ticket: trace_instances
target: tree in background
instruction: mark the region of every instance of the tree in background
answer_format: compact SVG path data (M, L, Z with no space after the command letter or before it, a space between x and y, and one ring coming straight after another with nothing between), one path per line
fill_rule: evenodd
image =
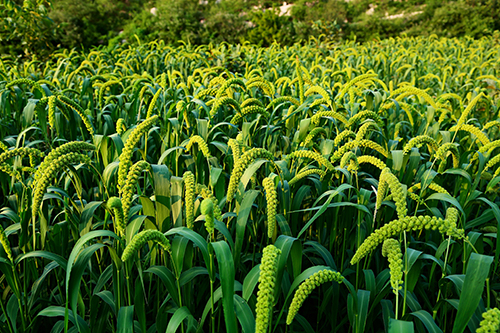
M140 1L136 0L132 1L106 0L83 1L65 0L52 0L53 8L49 15L57 25L57 34L53 37L60 46L73 48L78 47L88 48L94 45L107 45L109 40L117 35L125 23L133 17L138 8L140 8Z
M54 23L47 15L51 5L49 1L43 0L34 0L21 2L9 0L3 0L0 4L0 54L8 54L18 56L31 56L37 54L46 54L52 50L51 42L55 27Z

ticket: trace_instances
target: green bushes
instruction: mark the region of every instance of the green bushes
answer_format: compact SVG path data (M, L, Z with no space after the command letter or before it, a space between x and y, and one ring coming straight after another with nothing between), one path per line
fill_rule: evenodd
M381 0L376 2L365 0L353 0L293 1L286 13L281 13L284 3L280 1L251 1L223 0L219 1L179 0L151 0L145 3L138 0L124 2L116 0L97 0L90 2L80 2L69 0L32 0L20 5L20 1L7 0L0 7L3 13L0 28L0 54L24 55L30 57L34 55L46 55L55 48L86 48L97 45L108 45L112 48L124 42L133 44L160 39L171 45L179 45L181 41L196 45L221 42L240 43L248 42L262 46L268 46L275 42L285 46L307 40L311 37L333 40L354 39L361 42L403 35L414 36L435 34L439 36L454 37L466 35L476 38L487 35L500 28L500 21L495 18L500 16L500 5L497 0L476 1L468 0L445 1L441 0L415 0L399 1Z

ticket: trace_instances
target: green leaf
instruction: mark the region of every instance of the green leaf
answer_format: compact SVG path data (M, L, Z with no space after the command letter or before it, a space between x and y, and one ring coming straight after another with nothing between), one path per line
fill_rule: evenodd
M34 252L29 252L25 254L23 254L17 257L15 261L15 265L17 265L23 260L29 258L36 258L38 257L47 259L52 260L58 263L61 268L66 269L67 267L67 262L62 256L52 253L45 251L32 251Z
M93 294L103 300L111 309L111 310L116 316L116 306L113 294L109 291L107 290L105 290L95 294Z
M180 307L180 303L178 291L174 274L166 267L162 266L153 266L143 272L147 273L151 273L157 275L162 281L174 302Z
M356 295L356 301L355 303L351 292L348 296L348 306L349 318L354 328L354 332L358 333L364 332L365 327L366 323L370 298L370 291L359 289Z
M171 185L170 180L171 174L167 166L163 165L151 165L152 168L154 183L155 205L156 219L157 226L159 231L164 232L170 228L169 224L170 220L171 201L170 194L171 189L170 186Z
M253 204L260 192L256 190L250 190L245 192L243 199L239 207L237 214L236 229L236 233L234 253L233 259L235 264L235 267L239 267L239 262L241 257L240 253L245 239L245 232L247 225L248 218L251 212Z
M17 324L16 326L17 317L19 310L20 303L19 303L18 299L15 294L12 294L8 302L7 303L6 314L8 318L5 319L10 321L14 330L14 332L17 332Z
M203 237L192 230L185 227L180 227L172 229L165 233L166 236L171 235L178 234L183 236L187 238L193 242L200 250L202 254L205 264L207 268L211 267L211 262L208 250L208 245L206 241ZM212 272L208 272L213 276Z
M400 320L396 320L392 318L390 318L389 324L389 328L388 333L413 333L414 331L414 326L413 322L404 321Z
M242 295L244 300L248 301L253 293L254 290L256 285L257 285L260 274L260 264L255 265L246 276L243 282L243 288ZM278 278L277 281L279 280Z
M297 236L297 238L300 238L303 233L308 229L311 224L329 208L330 203L335 196L341 193L348 188L353 187L347 184L342 184L342 185L337 188L337 189L332 191L325 203L324 203L316 214L306 223ZM366 207L358 205L353 204L348 202L343 202L345 203L338 203L341 204L351 204L357 206L364 207L366 210Z
M39 316L54 317L65 316L66 311L65 308L56 306L51 306L44 309L37 314L37 318ZM90 329L88 325L84 319L78 315L77 316L77 320L76 322L74 314L70 312L67 316L70 322L74 325L78 327L79 327L80 332L85 333L90 333ZM77 323L78 320L78 325Z
M424 201L433 200L438 200L445 201L451 204L457 208L462 214L463 216L467 216L466 215L457 199L453 197L446 193L435 193L431 195Z
M219 275L221 280L222 294L222 302L224 315L224 319L226 324L226 330L229 332L237 332L237 327L234 306L234 292L235 272L232 254L228 245L225 241L219 241L211 244L216 256L219 268Z
M195 321L194 317L186 306L177 309L174 313L168 324L166 331L166 333L176 333L178 328L186 318L193 322Z
M77 242L73 248L69 257L66 270L65 286L66 298L66 307L65 324L67 328L69 316L68 318L68 310L70 294L74 295L78 295L79 282L72 285L73 290L70 290L70 282L73 266L77 257L80 253L85 243L95 238L102 237L110 237L118 239L118 236L114 233L110 231L104 230L99 230L97 231L92 231L82 236ZM72 310L76 316L76 300L77 299L73 298L72 305ZM79 321L77 321L75 325L79 326ZM97 250L97 247L92 250ZM103 246L105 244L100 244Z
M133 326L134 328L133 321L134 307L132 304L131 306L127 306L121 307L118 314L117 323L117 333L133 333Z
M493 261L494 257L473 253L472 253L469 259L459 303L458 311L453 328L453 333L462 333L467 325L470 319L476 310L484 290L485 281L489 274L491 265Z
M182 227L182 201L183 183L183 179L180 177L171 176L170 181L170 203L172 212L172 226L178 227Z
M244 333L255 333L255 319L252 311L247 303L243 298L236 294L235 293L234 298L235 310L237 318L241 326Z
M500 249L500 238L498 234L500 231L500 209L498 205L493 203L489 200L483 197L479 197L478 200L482 201L489 205L491 208L497 222L497 230L496 245L496 249ZM496 272L499 262L500 251L496 250L494 259L495 265L494 271Z
M441 333L443 332L437 325L432 317L428 312L423 310L413 312L410 314L420 319L427 329L428 333Z

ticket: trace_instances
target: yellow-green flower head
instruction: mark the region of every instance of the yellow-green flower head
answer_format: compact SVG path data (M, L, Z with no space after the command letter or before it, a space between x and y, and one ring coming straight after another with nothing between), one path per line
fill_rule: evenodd
M210 111L210 117L214 117L222 106L226 105L231 106L239 113L241 111L241 107L239 103L237 101L230 97L223 97L213 100L213 105Z
M339 283L343 281L344 277L339 273L329 269L324 269L313 274L303 282L299 286L295 293L292 301L290 305L286 321L287 325L290 325L295 317L304 301L313 290L317 287L324 283L329 282L335 281Z
M346 165L348 171L356 173L359 167L359 165L356 154L351 151L347 151L343 156L341 160L340 167L345 169Z
M44 169L42 174L36 184L33 196L32 216L36 216L39 208L42 202L43 196L52 179L56 176L59 171L63 171L69 164L77 164L82 163L91 164L91 160L88 156L77 153L71 152L60 156Z
M6 235L2 226L0 224L0 241L9 260L13 263L13 259L12 252L10 247L10 243Z
M55 128L55 118L56 96L54 95L47 97L48 109L48 114L49 124L52 130L56 129ZM40 103L42 107L43 102L39 102ZM38 103L37 106L38 108Z
M267 160L273 161L274 159L273 155L268 151L262 148L252 148L244 153L239 159L231 173L228 189L227 196L227 201L231 202L235 194L240 180L247 167L257 159L260 158L269 159Z
M345 130L344 130L337 135L334 140L334 144L335 146L339 146L343 141L349 138L355 139L356 137L356 133L348 129L347 129Z
M124 220L124 215L122 206L122 202L119 198L115 197L111 197L110 199L109 197L107 204L109 208L113 209L113 210L115 217L116 231L117 229L118 233L122 233L125 229Z
M4 143L0 141L0 150L4 152L7 152L9 149Z
M149 241L152 241L160 245L165 251L170 252L170 244L167 238L162 233L157 230L146 230L139 233L133 237L132 241L128 244L123 253L121 258L123 262L127 261L130 258L141 249L144 244Z
M293 152L287 156L287 161L288 161L294 158L306 158L315 160L318 164L326 167L329 171L333 171L334 169L333 165L324 157L320 154L310 150L298 150Z
M382 255L388 258L391 278L391 285L395 294L401 289L403 272L403 265L401 247L398 241L392 238L389 238L384 241L382 248Z
M138 182L140 175L143 171L150 171L151 167L149 163L145 161L138 161L130 168L126 179L125 184L122 189L122 196L123 210L124 218L123 223L125 227L128 223L129 212L132 204L133 197L136 191L136 186Z
M236 164L241 154L241 149L239 141L231 138L231 139L228 140L228 145L231 149L234 163Z
M387 189L388 188L390 189L392 196L396 204L396 210L399 218L405 217L407 212L406 199L406 193L403 189L402 185L394 174L392 174L389 168L383 169L379 179L379 187L377 193L377 197L375 211L375 216L377 211L381 205Z
M381 170L385 169L387 167L385 163L379 159L375 157L369 155L365 155L357 157L358 164L369 163L373 165Z
M372 111L361 111L356 114L350 118L348 122L347 127L350 127L366 119L371 119L376 122L376 124L383 128L384 124L382 120L378 114Z
M234 85L237 85L243 88L244 89L246 88L245 84L241 79L237 78L230 78L224 82L218 90L217 93L216 98L219 98L223 96L228 88Z
M320 127L316 127L307 135L304 141L299 145L304 146L306 146L307 147L314 139L318 134L322 133L326 135L326 131L324 128Z
M125 120L122 118L120 118L117 120L116 127L117 134L121 135L126 131L126 127Z
M148 133L149 130L156 122L159 116L155 115L145 120L134 129L129 135L126 142L119 159L118 179L117 188L121 194L122 188L125 184L126 179L129 168L133 165L132 160L132 156L135 147L139 141L144 135Z
M480 323L480 327L476 330L476 333L496 333L499 331L500 327L500 310L497 308L492 308L482 314L483 319Z
M426 135L421 135L413 138L405 145L403 149L403 153L406 155L410 153L412 148L416 147L417 149L425 144L426 144L432 147L435 151L438 150L438 145L436 141L432 138Z
M146 118L150 118L153 114L154 109L156 105L158 99L163 90L162 89L158 89L154 95L150 103L147 111Z
M235 124L235 125L239 124L245 115L254 114L260 114L266 117L269 117L269 113L262 107L257 105L251 105L241 109L241 112L236 113L231 120L231 124Z
M25 84L34 88L39 91L42 95L44 98L46 95L46 94L44 90L38 82L28 79L20 78L22 79L17 79L12 81L7 84L6 84L5 88L8 89L13 86L18 85Z
M457 229L458 211L454 206L447 209L445 220L433 216L408 216L392 221L377 229L368 236L360 246L351 260L351 264L355 264L373 250L381 243L393 236L398 235L404 231L412 231L427 229L438 230L440 233L459 238L464 238L464 229Z
M308 169L300 172L293 177L289 182L289 186L291 186L300 180L306 177L311 175L316 174L320 176L320 179L323 179L324 176L325 178L326 172L320 169L314 168L310 169Z
M30 156L34 156L42 158L45 156L42 152L37 149L33 148L29 148L21 147L20 148L16 148L9 150L8 149L1 153L0 154L0 164L13 157L19 156L21 157Z
M195 190L195 178L192 172L186 171L183 175L184 186L185 190L185 196L186 218L186 225L189 229L193 229L194 217L194 212Z
M246 84L246 88L249 89L256 87L260 88L266 94L272 98L273 98L275 93L274 88L272 84L261 77L257 77L250 79Z
M13 169L14 168L5 163L1 163L3 164L0 164L0 172L4 172L5 173L12 177L15 177L18 181L22 181L22 179L21 175L18 171ZM34 172L34 169L33 170Z
M256 98L247 98L240 104L241 108L243 108L250 105L256 105L262 107L264 107L263 103L258 99Z
M375 142L374 142L370 140L362 139L364 140L356 141L358 140L350 141L348 142L341 147L332 155L331 160L333 162L339 159L348 151L354 148L359 147L363 147L372 149L378 152L384 156L384 157L388 157L389 154L387 150Z
M258 283L258 292L256 308L256 333L266 333L272 313L272 309L274 301L274 291L278 257L281 251L271 244L264 248L260 269L260 273Z
M268 228L268 237L272 239L276 225L276 212L278 203L277 194L274 182L271 178L267 177L263 180L263 186L265 190L266 196L267 206Z
M193 144L196 143L197 143L199 148L202 152L205 158L209 158L211 157L208 145L202 137L198 135L195 135L191 137L186 147L187 150L190 150Z
M316 113L311 117L311 124L315 126L319 124L321 118L324 117L330 117L335 119L347 125L348 122L346 118L341 114L335 111L320 111Z
M437 171L441 173L445 171L446 164L446 160L448 155L451 154L453 159L453 167L458 169L459 165L459 152L457 146L453 143L446 143L442 145L441 145L437 151L436 152L436 157L442 160Z
M380 127L373 121L367 121L359 128L355 138L358 142L359 141L366 138L365 137L369 129L372 128L376 130L380 130Z
M199 195L204 199L211 199L214 205L214 216L218 221L222 221L222 213L219 206L218 205L218 201L216 197L214 196L212 191L208 189L205 185L200 184L196 184L195 189L195 195Z
M450 128L449 131L457 131L461 130L462 131L466 131L474 135L482 144L482 145L486 145L490 143L490 141L487 135L478 128L473 125L467 124L463 124L461 125L457 125Z
M64 144L57 148L52 150L45 158L40 165L35 174L34 177L33 187L36 187L36 183L45 171L45 169L53 163L56 159L65 154L73 152L79 152L89 150L94 150L96 149L95 145L85 142L78 141L69 142Z
M69 108L75 111L79 115L87 129L93 137L94 133L93 127L89 119L86 115L84 109L77 103L71 99L63 95L57 95L58 100Z
M214 205L212 200L210 199L204 199L201 204L200 209L203 215L205 215L205 226L209 234L212 235L214 231Z

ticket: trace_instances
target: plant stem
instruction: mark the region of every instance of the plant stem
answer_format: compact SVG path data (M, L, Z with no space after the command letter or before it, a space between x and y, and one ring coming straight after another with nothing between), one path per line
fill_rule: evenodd
M403 303L402 316L406 315L405 314L406 305L407 293L407 286L408 268L408 254L407 249L408 251L406 235L406 231L404 231L404 235L405 253L405 263L404 282L404 294ZM396 298L398 297L399 291L397 291Z

